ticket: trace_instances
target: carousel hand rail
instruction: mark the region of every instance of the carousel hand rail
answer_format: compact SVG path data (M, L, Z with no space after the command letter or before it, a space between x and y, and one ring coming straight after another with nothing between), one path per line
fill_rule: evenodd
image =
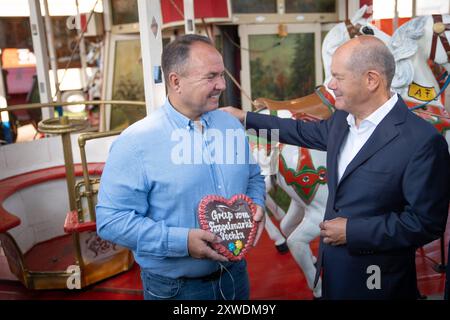
M123 130L115 130L113 131L101 132L91 133L93 132L86 133L82 133L78 138L78 142L80 150L81 161L83 173L84 182L85 186L85 194L87 198L89 214L91 221L96 221L95 217L94 196L89 177L88 165L87 160L86 153L85 149L86 141L96 139L117 135L119 135ZM82 211L78 216L78 220L83 220Z
M13 105L2 109L2 111L11 111L21 110L38 109L50 107L58 107L63 106L78 105L82 104L87 105L100 105L100 113L104 115L104 105L116 105L141 106L145 107L145 101L120 100L86 100L84 101L60 102L41 103L21 104ZM101 127L100 125L100 130L103 131L102 128L105 128L105 118L103 115L103 121Z
M88 101L83 101L61 102L41 103L23 104L13 105L2 109L2 111L13 111L27 109L35 109L49 107L55 107L73 105L78 105L82 104L91 105L114 104L120 104L140 106L146 106L144 101L120 100L91 100L93 101L86 100Z

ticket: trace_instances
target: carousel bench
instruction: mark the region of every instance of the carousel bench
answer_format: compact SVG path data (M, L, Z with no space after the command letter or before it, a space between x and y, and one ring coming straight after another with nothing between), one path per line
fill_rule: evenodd
M40 289L54 287L64 287L67 275L63 274L68 266L63 263L76 264L71 236L65 235L62 225L67 209L66 193L64 189L60 194L56 194L57 198L53 206L51 198L48 203L43 202L37 203L40 195L40 190L48 189L52 192L65 187L65 166L56 166L48 168L36 170L13 176L0 180L0 243L2 247L11 272L28 288ZM103 169L104 163L92 163L88 165L90 175L100 176ZM75 165L75 176L81 176L83 172L81 165ZM95 230L95 221L92 228Z
M111 132L95 133L88 132L78 136L80 150L74 150L81 164L71 165L55 165L54 162L60 161L62 149L55 136L28 144L9 146L8 151L0 149L0 167L9 170L2 172L4 178L0 180L0 243L12 274L29 289L79 289L130 269L134 262L133 256L129 250L100 238L96 232L95 213L96 195L108 150L116 134ZM102 162L87 163L85 144L85 140L95 140L87 147L90 157ZM67 191L69 186L74 186L73 198ZM72 140L78 137L66 135Z
M64 179L65 177L65 166L58 166L56 167L42 169L26 173L0 180L0 233L5 232L19 225L23 222L20 218L6 210L3 205L5 200L20 190L51 180ZM89 173L92 175L101 175L104 164L102 163L91 163L89 166ZM75 165L75 172L76 176L82 176L83 173L81 165Z

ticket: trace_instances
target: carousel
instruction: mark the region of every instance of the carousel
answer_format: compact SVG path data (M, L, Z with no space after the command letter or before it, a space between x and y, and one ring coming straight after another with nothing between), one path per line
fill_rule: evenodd
M0 299L143 299L138 265L129 250L100 238L96 231L95 208L102 170L112 142L127 127L162 105L165 98L164 78L161 73L161 54L163 46L180 34L197 33L210 37L224 57L227 87L220 104L240 106L244 109L307 121L327 120L334 112L334 95L329 89L331 56L338 47L351 38L364 34L372 35L384 41L395 57L396 69L392 89L403 97L412 111L432 124L450 142L450 116L446 108L446 89L449 83L450 29L449 2L446 11L437 6L433 15L423 13L412 0L413 12L408 18L375 18L378 1L340 0L319 1L147 0L74 0L71 8L50 0L23 0L5 5L7 16L0 16L0 43L2 76L0 80ZM247 256L251 288L251 299L312 299L321 297L320 286L313 287L320 223L323 219L327 197L326 156L324 152L258 140L248 136L265 178L267 192L266 209L266 232ZM447 230L443 237L417 250L416 257L419 290L424 299L443 299L449 224ZM17 33L17 37L8 37L11 32Z

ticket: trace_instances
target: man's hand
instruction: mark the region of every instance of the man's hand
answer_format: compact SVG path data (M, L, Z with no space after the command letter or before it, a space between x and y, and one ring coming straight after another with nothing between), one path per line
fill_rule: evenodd
M242 123L244 122L245 118L247 112L237 108L233 107L222 107L224 108L219 108L219 110L226 112L234 116L235 117Z
M346 227L347 219L345 218L339 217L334 219L321 222L319 226L321 230L320 234L323 238L323 243L330 244L334 246L346 244Z
M209 243L217 243L222 242L220 238L211 232L200 229L190 229L188 235L188 249L189 255L194 258L203 259L210 259L223 262L227 262L228 260L227 258L217 252L209 246Z
M257 232L256 231L255 239L253 243L253 246L256 246L260 238L265 226L265 218L264 209L258 205L256 205L257 209L254 218L254 223L255 221L258 225Z

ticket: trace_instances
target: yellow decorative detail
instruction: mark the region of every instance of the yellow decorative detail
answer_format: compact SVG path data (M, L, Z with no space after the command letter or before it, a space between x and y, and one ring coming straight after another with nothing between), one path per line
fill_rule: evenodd
M422 101L429 101L433 100L436 96L437 95L435 90L434 87L425 87L417 84L413 82L409 85L408 92L408 96L416 99Z
M446 29L445 24L441 22L438 22L433 25L433 31L438 34L439 34L443 33Z

